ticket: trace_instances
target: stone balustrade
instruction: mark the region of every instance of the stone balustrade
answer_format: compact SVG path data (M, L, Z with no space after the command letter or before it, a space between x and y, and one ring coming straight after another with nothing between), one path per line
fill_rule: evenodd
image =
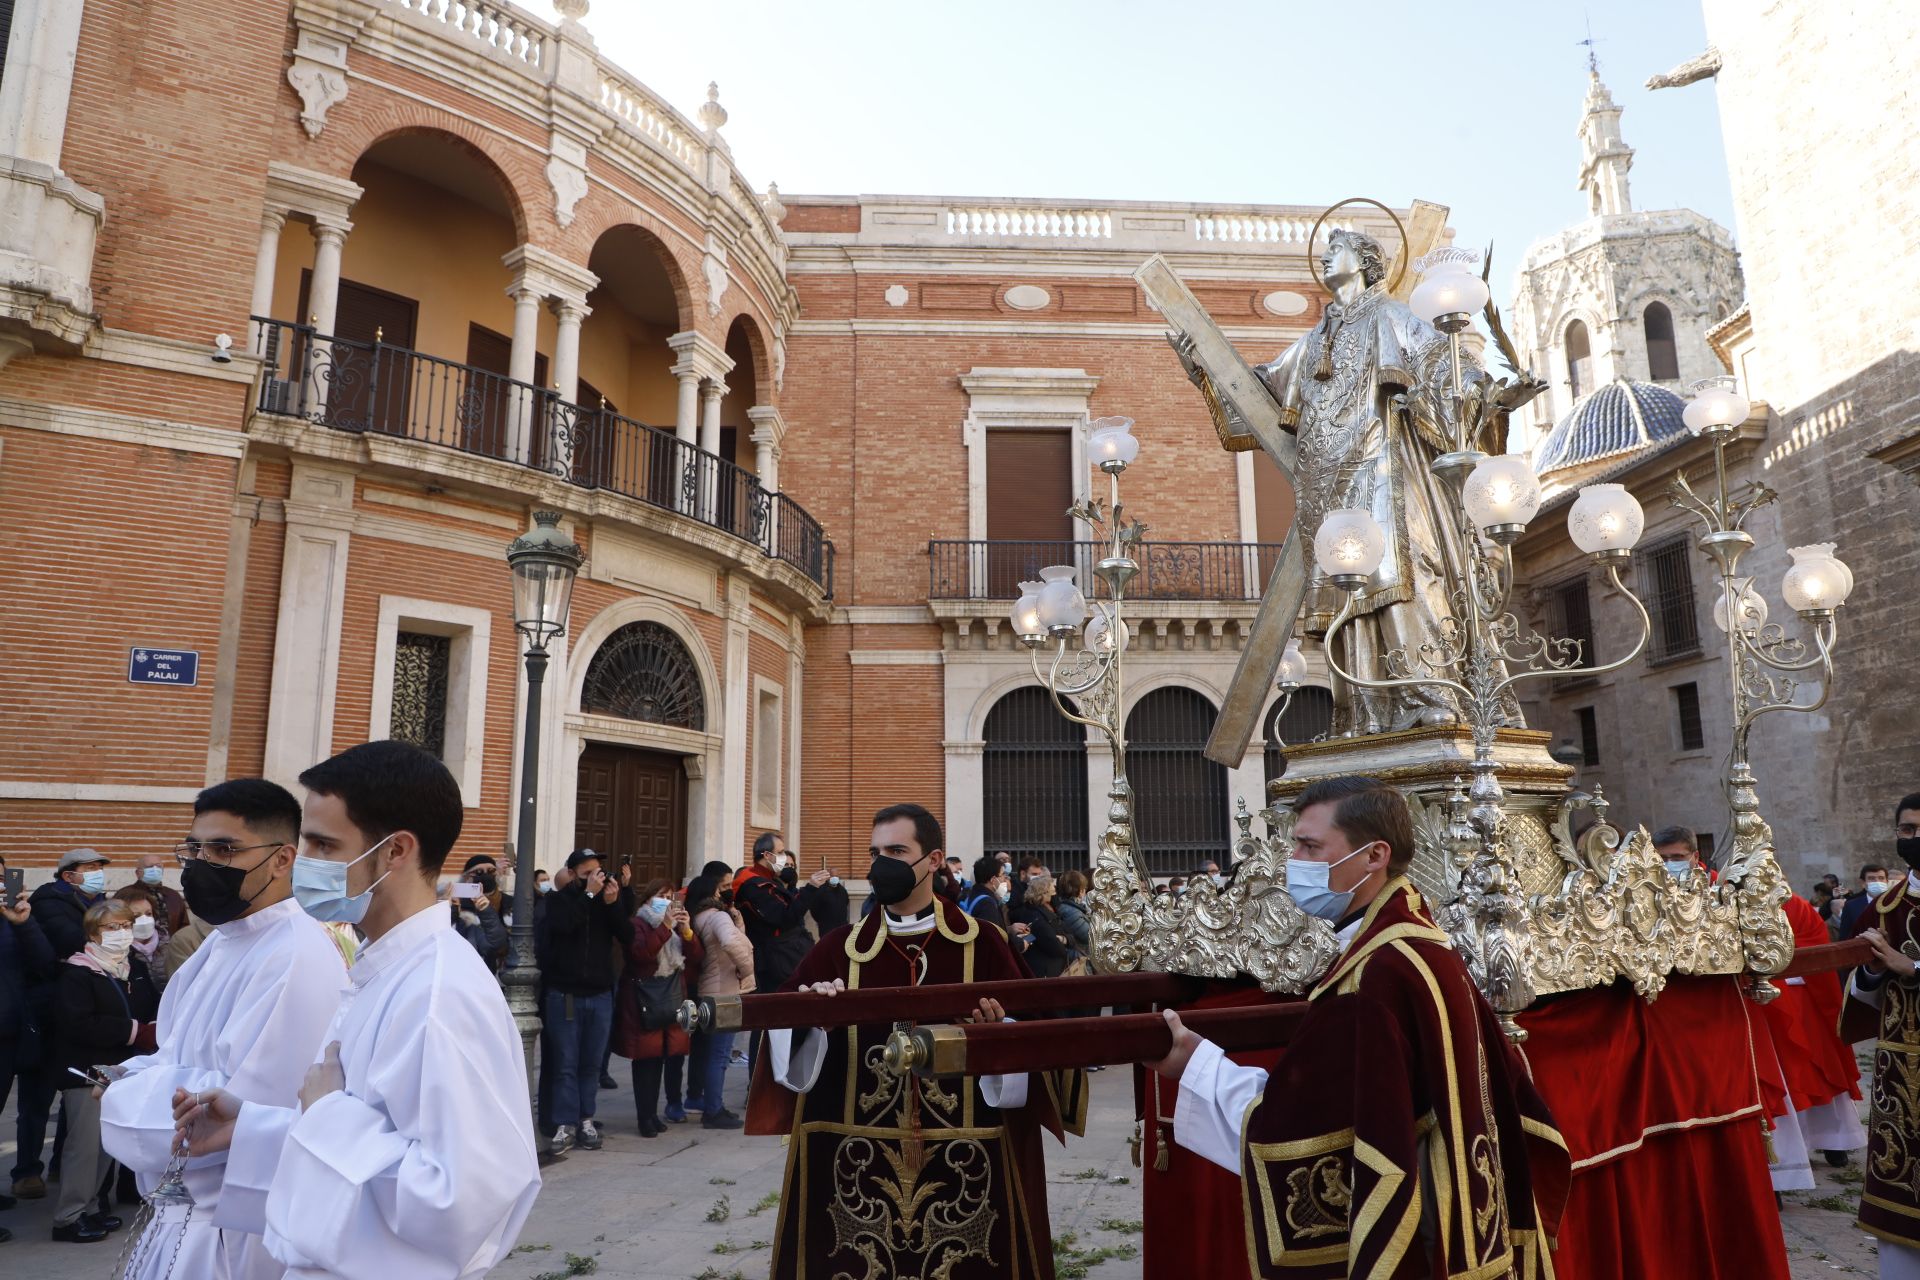
M475 0L394 0L398 7L445 24L461 35L535 67L543 66L550 31L544 23L508 5Z
M603 64L600 86L601 105L671 156L691 169L697 166L699 156L704 149L698 130L649 90L616 68Z
M1093 240L1112 238L1113 220L1111 211L1090 209L1059 209L1012 205L994 206L954 207L947 211L947 230L950 235Z

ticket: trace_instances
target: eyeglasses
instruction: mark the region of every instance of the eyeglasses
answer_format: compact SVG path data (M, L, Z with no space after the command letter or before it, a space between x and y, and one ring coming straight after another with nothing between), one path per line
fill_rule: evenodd
M193 862L204 860L223 864L231 860L237 854L261 848L277 848L286 842L266 842L250 846L235 846L225 841L199 841L189 840L177 844L172 851L176 860L183 867Z
M1920 835L1920 825L1905 823L1896 826L1896 835L1901 838L1912 838Z

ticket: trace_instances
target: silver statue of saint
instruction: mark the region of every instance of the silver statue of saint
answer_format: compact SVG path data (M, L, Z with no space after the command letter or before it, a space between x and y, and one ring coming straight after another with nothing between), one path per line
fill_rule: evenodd
M1297 519L1302 542L1310 547L1326 511L1343 508L1367 509L1387 534L1387 554L1356 604L1357 618L1335 638L1340 666L1364 678L1388 679L1387 654L1396 648L1409 656L1441 643L1437 621L1456 613L1450 592L1465 580L1465 538L1430 467L1434 457L1452 448L1445 395L1452 378L1448 339L1388 293L1385 262L1379 242L1358 231L1335 230L1321 258L1323 279L1333 295L1317 325L1273 361L1255 368L1279 404L1282 423L1298 435ZM1365 690L1336 679L1333 731L1338 736L1361 735L1456 721L1460 717L1447 692L1418 688ZM1322 639L1346 598L1308 558L1310 579L1300 618L1307 633ZM1476 383L1486 376L1463 358L1463 379Z

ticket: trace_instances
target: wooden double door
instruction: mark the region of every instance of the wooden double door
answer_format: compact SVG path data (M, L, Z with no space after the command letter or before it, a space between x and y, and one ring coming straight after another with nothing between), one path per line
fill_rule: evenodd
M687 844L687 782L683 756L643 749L590 742L580 756L576 810L575 847L590 847L603 854L609 866L631 865L633 887L637 893L650 879L665 878L677 885L684 876Z

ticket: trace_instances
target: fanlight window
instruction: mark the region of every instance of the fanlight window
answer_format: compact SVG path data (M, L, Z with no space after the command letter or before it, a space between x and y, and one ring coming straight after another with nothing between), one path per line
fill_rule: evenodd
M582 712L697 730L705 730L704 698L696 665L683 642L666 627L654 622L635 622L619 629L597 650L588 666L582 697Z

